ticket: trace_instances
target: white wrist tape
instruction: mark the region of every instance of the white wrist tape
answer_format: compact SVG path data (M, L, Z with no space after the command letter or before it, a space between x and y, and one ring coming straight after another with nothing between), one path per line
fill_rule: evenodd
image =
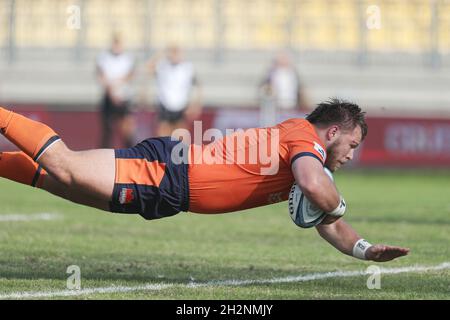
M365 255L366 252L372 245L364 239L359 239L355 244L353 248L353 256L356 258L364 260L368 260L367 259Z
M342 217L345 213L346 209L346 205L345 201L341 195L340 197L340 201L338 206L332 211L327 213L328 214L335 217Z

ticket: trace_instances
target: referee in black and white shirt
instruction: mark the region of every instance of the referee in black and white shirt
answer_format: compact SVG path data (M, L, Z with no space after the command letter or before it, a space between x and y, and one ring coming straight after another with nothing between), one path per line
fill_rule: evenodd
M176 46L169 46L166 50L165 57L155 56L148 63L148 67L150 72L155 78L157 86L157 97L158 127L157 136L170 136L175 129L180 128L188 128L188 122L199 116L201 111L201 95L199 83L194 71L192 63L184 60L183 55L180 48Z
M113 130L117 129L122 141L122 146L127 148L132 147L135 143L135 124L131 109L132 92L131 81L134 75L135 65L135 59L130 55L124 52L122 40L116 33L113 37L111 48L98 56L96 65L97 77L99 82L102 86L104 91L101 104L102 122L102 129L101 148L112 148Z

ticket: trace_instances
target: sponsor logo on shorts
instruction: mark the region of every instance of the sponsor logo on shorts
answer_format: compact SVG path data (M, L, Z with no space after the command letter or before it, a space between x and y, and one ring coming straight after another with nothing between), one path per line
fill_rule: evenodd
M119 195L119 200L120 204L127 204L133 202L134 198L133 190L128 188L122 188Z

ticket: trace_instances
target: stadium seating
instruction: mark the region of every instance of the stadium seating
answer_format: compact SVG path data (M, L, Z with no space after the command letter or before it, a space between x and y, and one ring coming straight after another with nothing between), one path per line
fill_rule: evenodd
M79 2L82 15L81 30L75 30L65 27L69 16L67 10L74 2L69 0L15 0L15 32L9 33L10 1L0 1L0 71L8 81L0 81L0 101L35 103L41 102L93 108L100 97L94 74L94 60L99 51L107 47L113 31L121 31L127 45L137 56L141 66L150 53L176 42L188 51L188 56L195 64L203 84L206 104L213 106L256 106L258 102L256 86L267 69L274 53L279 48L289 46L296 52L297 64L313 101L321 100L331 95L342 95L361 101L371 107L387 106L396 108L409 107L449 110L450 101L447 70L450 65L450 1L406 0L377 0L381 15L381 30L365 29L366 9L373 2L346 0L251 0L247 1L233 0L92 0ZM141 67L135 88L151 97L155 87L145 76ZM440 53L440 69L428 68L433 54ZM15 44L14 50L9 50L9 43ZM364 60L367 65L362 68L360 63Z
M111 31L120 30L127 39L129 45L136 48L142 47L145 39L152 39L151 47L162 47L175 40L185 47L198 48L212 48L217 45L215 38L220 36L223 48L238 49L271 48L288 45L304 49L339 50L359 50L359 33L367 15L366 8L373 3L365 0L356 1L348 0L279 0L275 1L259 0L242 1L236 0L151 0L91 0L80 2L85 37L83 45L90 48L101 48L108 44ZM382 28L374 32L367 32L369 50L377 51L390 50L412 51L429 47L434 2L439 13L436 25L439 49L447 53L450 48L449 32L450 8L450 1L444 0L433 2L425 0L382 0L377 2L380 9ZM66 24L68 16L67 8L75 3L69 0L37 0L33 1L15 0L15 42L18 47L74 47L77 43L77 34L68 28L60 27ZM0 32L0 42L5 47L8 37L9 1L0 2L3 27Z

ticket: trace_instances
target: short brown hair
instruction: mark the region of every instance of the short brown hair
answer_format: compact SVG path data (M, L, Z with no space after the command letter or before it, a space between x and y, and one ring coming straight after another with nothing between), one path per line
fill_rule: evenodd
M365 114L358 105L338 98L332 98L327 101L321 103L314 109L312 113L308 114L306 118L309 122L315 125L324 126L337 125L344 130L353 130L358 124L361 128L362 136L363 141L368 132L368 127L365 121Z

